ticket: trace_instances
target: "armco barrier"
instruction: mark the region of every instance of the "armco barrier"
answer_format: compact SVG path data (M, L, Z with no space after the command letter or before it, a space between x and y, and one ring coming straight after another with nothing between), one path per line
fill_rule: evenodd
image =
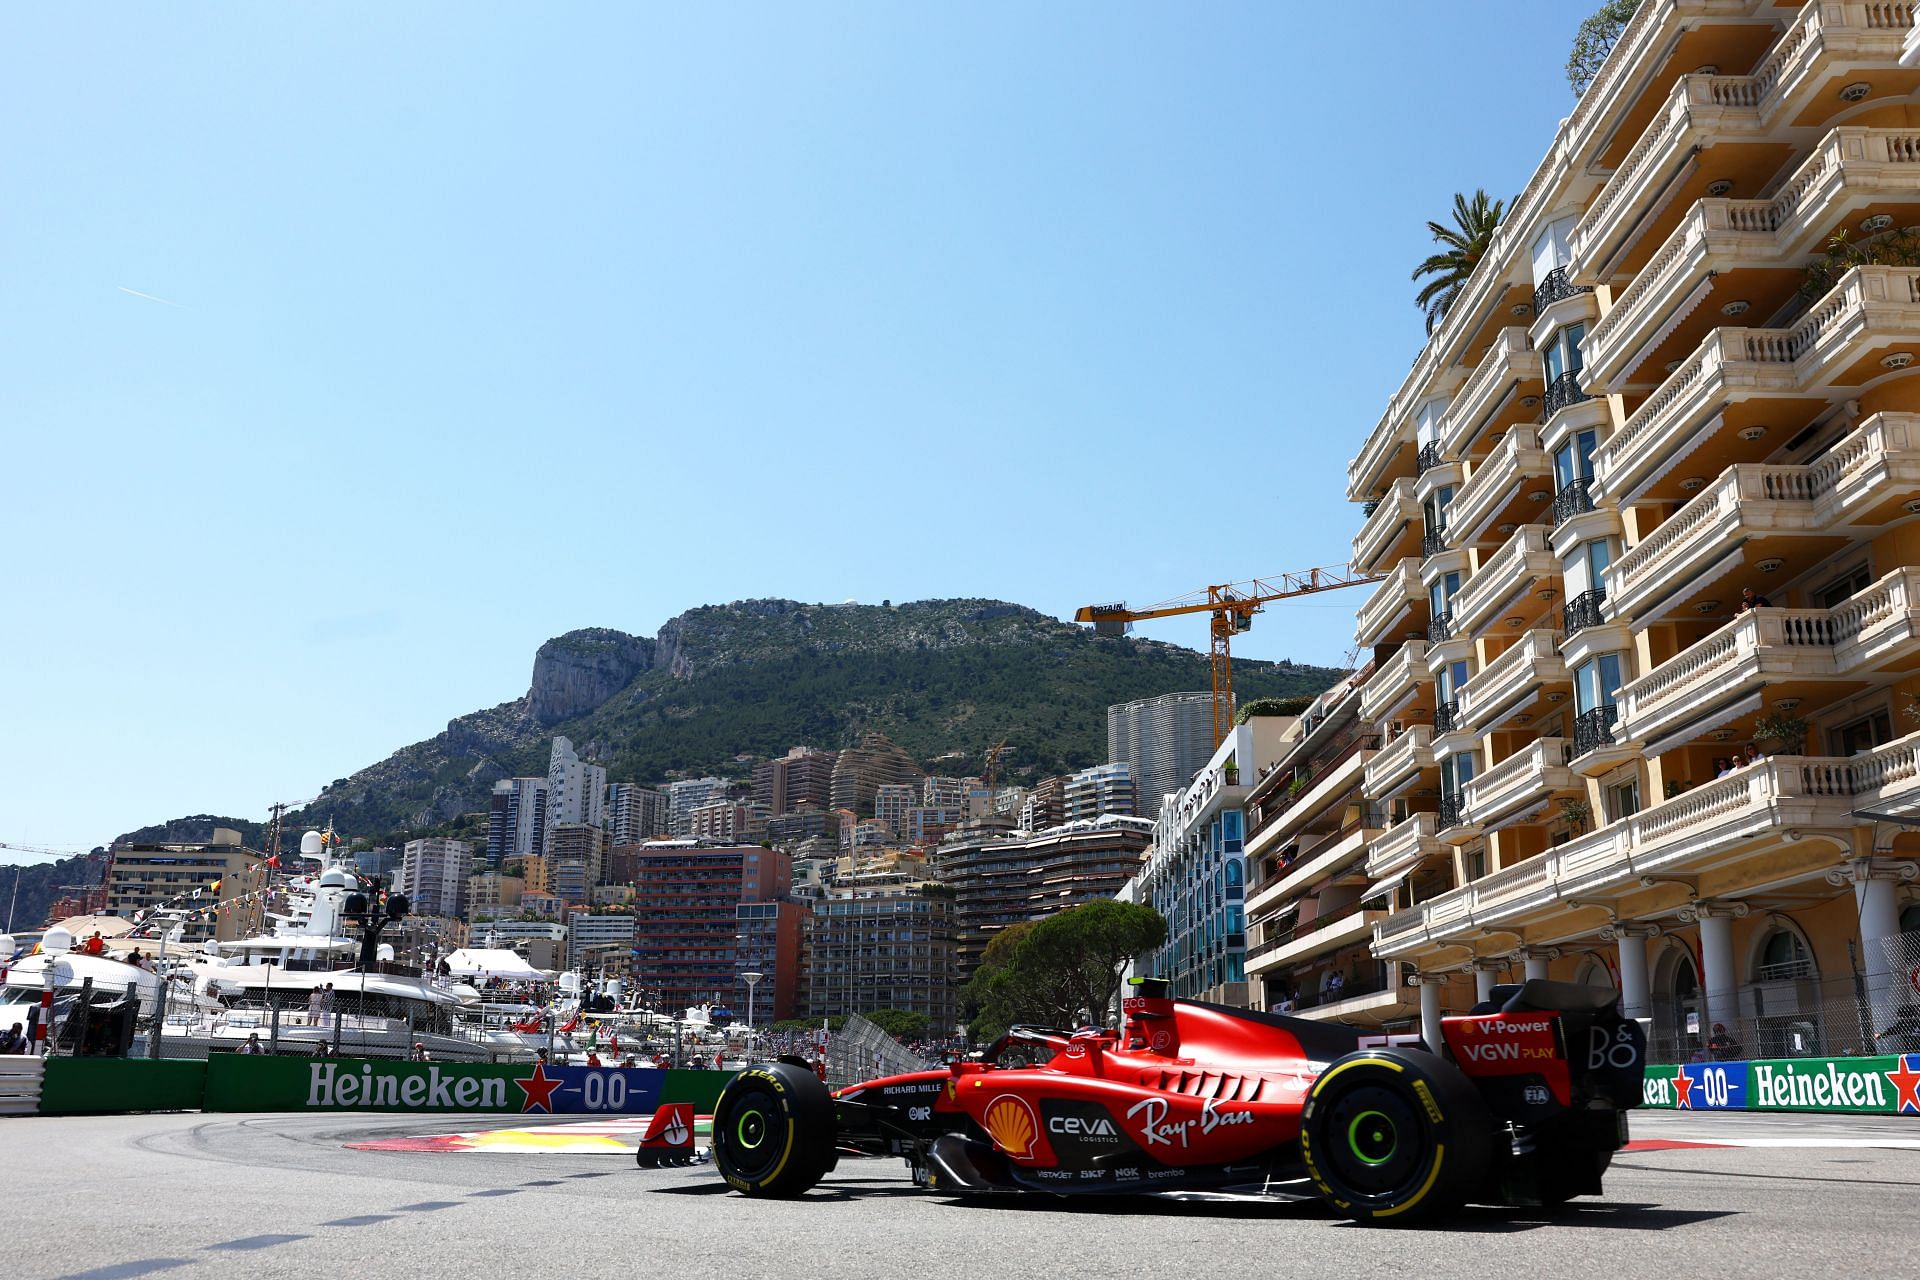
M30 1115L38 1112L44 1072L44 1062L41 1057L29 1055L0 1055L0 1115Z
M1920 1115L1920 1054L1740 1061L1647 1066L1642 1095L1646 1107L1687 1110L1799 1111L1843 1113Z
M346 1058L286 1058L232 1054L216 1056L207 1062L204 1110L263 1112L298 1111L343 1111L598 1114L648 1113L662 1102L690 1102L703 1111L709 1110L732 1073L634 1068L408 1062Z
M62 1057L47 1058L38 1111L43 1115L100 1114L151 1111L199 1110L202 1106L207 1072L206 1061Z

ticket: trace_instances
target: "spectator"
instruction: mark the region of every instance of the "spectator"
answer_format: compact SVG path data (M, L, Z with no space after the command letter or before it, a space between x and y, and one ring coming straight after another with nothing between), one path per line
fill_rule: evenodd
M30 1043L24 1033L24 1023L16 1022L5 1032L0 1034L0 1055L16 1055L30 1052Z
M96 929L86 941L83 948L85 954L92 956L98 956L103 955L104 945L100 932Z
M1713 761L1714 775L1717 778L1725 777L1733 772L1736 766L1732 757L1715 757Z
M324 999L323 989L316 987L310 991L307 1003L309 1024L316 1026L321 1025L321 1016Z
M1335 971L1328 976L1324 990L1326 1002L1330 1004L1339 1001L1344 987L1344 976L1340 971Z
M249 1034L246 1043L237 1051L241 1054L248 1056L265 1054L265 1049L260 1040L258 1031Z
M1279 1014L1286 1015L1294 1013L1296 1009L1296 1004L1292 992L1282 991L1281 997L1272 1007L1272 1012Z
M1724 1061L1737 1060L1743 1051L1740 1042L1730 1035L1724 1023L1714 1022L1712 1026L1712 1032L1707 1043L1708 1056L1715 1061Z
M1755 592L1751 586L1742 587L1742 596L1739 611L1744 612L1763 607L1770 607L1770 600L1766 597Z
M1761 753L1755 744L1750 742L1745 749L1745 758L1742 764L1751 764L1759 761L1761 757Z
M416 1042L412 1045L409 1055L409 1061L418 1062L428 1062L432 1060L430 1055L421 1042Z

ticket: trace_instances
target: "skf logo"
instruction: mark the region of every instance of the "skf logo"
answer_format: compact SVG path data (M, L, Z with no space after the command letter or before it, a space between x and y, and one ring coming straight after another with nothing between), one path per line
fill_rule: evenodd
M1025 1100L1013 1095L1001 1095L990 1104L985 1113L984 1126L996 1145L1014 1159L1030 1159L1033 1155L1033 1145L1039 1129L1038 1120L1031 1106Z

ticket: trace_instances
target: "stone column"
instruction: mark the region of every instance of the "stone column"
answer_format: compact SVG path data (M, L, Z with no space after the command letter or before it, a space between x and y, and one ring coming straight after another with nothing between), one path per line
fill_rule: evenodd
M1557 948L1522 948L1518 953L1524 962L1524 977L1527 981L1548 979L1550 961L1559 957L1561 953Z
M1422 974L1418 976L1419 987L1422 1035L1428 1049L1437 1054L1444 1053L1444 1040L1442 1030L1441 985L1445 979L1438 975Z
M1852 885L1856 898L1862 959L1872 1024L1868 1032L1876 1038L1890 1024L1895 1007L1905 998L1905 990L1898 990L1902 980L1882 940L1899 934L1898 885L1920 876L1920 864L1883 858L1858 858L1844 868L1827 872L1827 880L1834 885Z
M1491 999L1493 988L1496 984L1497 965L1485 962L1477 962L1471 966L1474 978L1476 993L1476 1003L1483 1003Z
M1661 932L1660 926L1630 924L1612 925L1602 931L1602 937L1616 941L1618 948L1618 965L1620 988L1622 996L1621 1011L1624 1017L1639 1019L1652 1017L1647 948L1647 941Z
M1730 903L1696 903L1690 912L1699 924L1701 960L1703 964L1702 985L1706 1008L1702 1037L1702 1044L1711 1036L1714 1022L1725 1023L1732 1033L1738 1025L1737 1004L1738 977L1733 954L1732 921L1749 913L1746 902Z

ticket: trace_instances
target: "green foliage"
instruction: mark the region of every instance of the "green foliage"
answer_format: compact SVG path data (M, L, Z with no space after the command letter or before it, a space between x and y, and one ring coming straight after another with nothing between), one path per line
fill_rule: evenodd
M1600 69L1621 33L1638 8L1641 0L1608 0L1599 9L1582 22L1576 33L1565 69L1567 80L1576 97L1582 96Z
M931 1027L930 1019L926 1014L895 1009L883 1009L864 1013L862 1016L896 1039L903 1041L923 1039L929 1034Z
M1779 713L1769 713L1756 718L1752 733L1755 740L1772 740L1787 744L1797 750L1799 744L1803 743L1808 730L1808 722L1805 718Z
M1152 907L1101 899L1038 921L1012 926L992 938L966 990L968 1005L977 1011L970 1022L970 1036L978 1042L995 1039L1013 1024L1026 1023L1066 1028L1087 1020L1103 1021L1117 991L1123 969L1136 956L1165 942L1167 921Z
M1471 200L1456 192L1453 213L1455 225L1451 228L1430 220L1427 225L1435 243L1443 247L1416 267L1411 278L1416 281L1427 275L1432 277L1416 297L1416 306L1423 310L1428 334L1439 326L1479 262L1485 255L1505 209L1502 201L1489 201L1485 189L1477 189Z
M1257 716L1298 716L1304 713L1314 702L1314 695L1299 695L1287 697L1268 697L1258 698L1243 704L1236 715L1236 724L1244 724L1250 719Z
M823 1019L781 1019L771 1024L771 1030L779 1032L810 1032L819 1030ZM837 1032L844 1027L846 1020L844 1014L824 1019L830 1031Z
M98 884L103 864L90 865L85 854L51 861L36 860L15 865L0 865L0 932L37 930L48 922L48 912L55 901L66 894L66 885ZM7 958L0 954L0 963Z
M1920 266L1920 237L1903 228L1893 229L1858 242L1852 241L1847 228L1842 228L1829 239L1822 254L1810 262L1800 293L1810 301L1825 296L1846 272L1857 266L1871 265Z

